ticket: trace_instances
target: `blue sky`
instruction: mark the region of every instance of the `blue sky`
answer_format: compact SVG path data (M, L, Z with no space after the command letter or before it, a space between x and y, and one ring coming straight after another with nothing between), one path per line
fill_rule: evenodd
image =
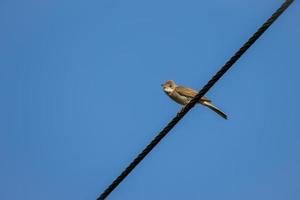
M31 0L27 1L1 0L0 5L0 89L1 93L0 104L0 200L95 199L172 118L180 108L163 93L160 84L171 78L180 84L200 89L211 77L280 5L282 1L261 0L247 1L229 0L225 1L167 0L137 1L105 0L72 1L68 0ZM299 2L295 2L206 95L229 116L229 120L224 120L203 106L195 107L123 182L111 195L109 199L163 200L167 199L246 200L300 200L300 157L299 84L300 20Z

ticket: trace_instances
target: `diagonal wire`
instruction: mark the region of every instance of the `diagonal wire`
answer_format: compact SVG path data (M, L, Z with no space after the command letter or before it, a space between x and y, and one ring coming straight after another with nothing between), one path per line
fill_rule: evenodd
M151 142L129 165L111 184L96 200L103 200L123 181L127 176L146 156L170 131L185 115L189 110L195 106L195 105L205 94L231 67L247 50L269 27L288 7L294 0L286 0L276 12L257 30L254 34L230 59L212 78L199 92L181 111L177 113L177 114L167 125Z

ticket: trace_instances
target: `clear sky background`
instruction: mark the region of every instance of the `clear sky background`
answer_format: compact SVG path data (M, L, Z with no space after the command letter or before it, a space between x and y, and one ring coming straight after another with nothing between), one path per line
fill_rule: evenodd
M160 85L169 79L174 79L179 84L189 86L199 90L211 77L279 6L284 1L263 0L189 1L167 0L90 0L86 1L56 0L0 0L0 7L0 163L0 200L66 200L70 199L81 200L95 199L172 118L180 108L163 93ZM123 182L111 195L109 199L159 200L174 199L237 200L300 200L300 107L299 80L300 66L300 1L293 4L206 95L229 116L229 120L224 120L204 106L196 106Z

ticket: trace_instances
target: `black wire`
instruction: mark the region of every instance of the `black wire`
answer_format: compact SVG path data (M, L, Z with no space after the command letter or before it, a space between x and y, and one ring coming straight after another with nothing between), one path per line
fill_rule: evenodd
M109 186L96 200L102 200L106 198L126 177L145 157L168 133L185 115L189 110L195 106L195 105L205 94L231 67L247 50L268 28L288 7L294 0L286 0L276 12L260 27L257 31L230 59L216 74L199 92L181 111L177 113L177 114L167 125L155 138L130 164Z

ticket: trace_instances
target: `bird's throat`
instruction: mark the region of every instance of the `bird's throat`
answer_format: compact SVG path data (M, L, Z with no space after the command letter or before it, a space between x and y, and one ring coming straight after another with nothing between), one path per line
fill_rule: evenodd
M169 94L173 92L175 90L169 87L166 88L164 88L164 91Z

